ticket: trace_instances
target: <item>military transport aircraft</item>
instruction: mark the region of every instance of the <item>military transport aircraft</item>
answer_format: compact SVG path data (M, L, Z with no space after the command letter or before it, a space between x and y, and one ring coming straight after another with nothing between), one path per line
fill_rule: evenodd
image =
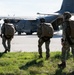
M39 19L42 17L32 18L27 18L21 17L23 18L19 17L0 17L0 19L5 18L3 19L9 18L10 19L12 23L14 23L16 30L18 33L18 34L22 34L20 33L25 32L27 34L32 34L33 32L37 32L37 26L39 23ZM40 14L42 15L46 15L48 16L43 16L43 19L44 17L47 23L51 22L53 26L54 30L59 30L58 25L59 23L60 25L60 19L62 19L61 17L59 20L59 15L61 15L66 11L68 11L73 14L74 12L74 0L63 0L62 4L61 9L51 14L48 14L36 13L40 15ZM57 19L57 20L56 21L56 19Z
M54 28L54 30L58 30L58 27L57 24L59 24L60 21L60 19L63 19L61 18L59 19L59 15L62 15L65 11L68 11L73 14L74 13L74 0L63 0L62 4L61 9L52 14L44 14L44 15L48 15L44 17L47 23L48 22L48 23L51 22ZM37 13L42 15L42 13ZM57 14L57 13L59 13ZM60 16L61 17L61 16ZM57 20L56 20L57 19ZM56 20L56 21L55 20Z

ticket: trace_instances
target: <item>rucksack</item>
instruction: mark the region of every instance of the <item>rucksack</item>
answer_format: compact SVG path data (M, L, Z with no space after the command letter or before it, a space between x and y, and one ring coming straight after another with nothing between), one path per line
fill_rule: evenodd
M74 38L74 21L73 20L69 20L69 22L67 23L69 23L66 30L67 30L67 32L68 36L71 36L69 37Z
M51 24L52 23L43 23L42 26L42 35L40 36L44 37L48 37L52 38L53 36L54 29L53 28Z
M15 34L15 30L14 25L9 23L5 23L4 28L4 34L6 38L13 38L14 34Z

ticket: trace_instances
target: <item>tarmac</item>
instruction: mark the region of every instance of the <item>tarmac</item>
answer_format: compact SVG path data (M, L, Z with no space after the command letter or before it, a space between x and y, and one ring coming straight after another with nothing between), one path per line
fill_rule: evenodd
M27 35L24 33L20 35L17 35L17 32L12 40L11 45L11 52L38 52L38 38L36 34L37 33L35 33L31 35ZM59 32L55 32L53 38L51 38L51 41L49 46L50 48L50 52L59 51L61 51L61 37L62 31L57 31ZM2 40L0 37L0 52L3 52L4 50L4 48L2 44ZM42 49L44 53L46 50L45 48L45 44L43 44Z

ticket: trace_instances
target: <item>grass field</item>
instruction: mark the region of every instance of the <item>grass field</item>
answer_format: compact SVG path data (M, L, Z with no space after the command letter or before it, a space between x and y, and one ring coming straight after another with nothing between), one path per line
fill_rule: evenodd
M51 54L51 57L47 60L45 59L45 55L46 56L44 52L43 54L43 58L39 59L38 57L38 53L36 52L11 52L9 53L5 53L7 54L0 53L0 75L74 75L74 61L72 57L72 55L70 55L70 56L67 60L67 64L66 68L62 69L58 68L57 64L61 62L60 60L61 58L61 53L59 52L51 52L50 56Z

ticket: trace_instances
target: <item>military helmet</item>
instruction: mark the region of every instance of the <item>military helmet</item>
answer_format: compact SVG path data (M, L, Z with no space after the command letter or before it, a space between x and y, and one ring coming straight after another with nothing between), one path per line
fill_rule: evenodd
M44 18L40 18L40 21L41 23L46 21L45 20Z
M65 18L65 19L69 19L71 17L71 13L69 12L64 12L64 14L63 14Z

